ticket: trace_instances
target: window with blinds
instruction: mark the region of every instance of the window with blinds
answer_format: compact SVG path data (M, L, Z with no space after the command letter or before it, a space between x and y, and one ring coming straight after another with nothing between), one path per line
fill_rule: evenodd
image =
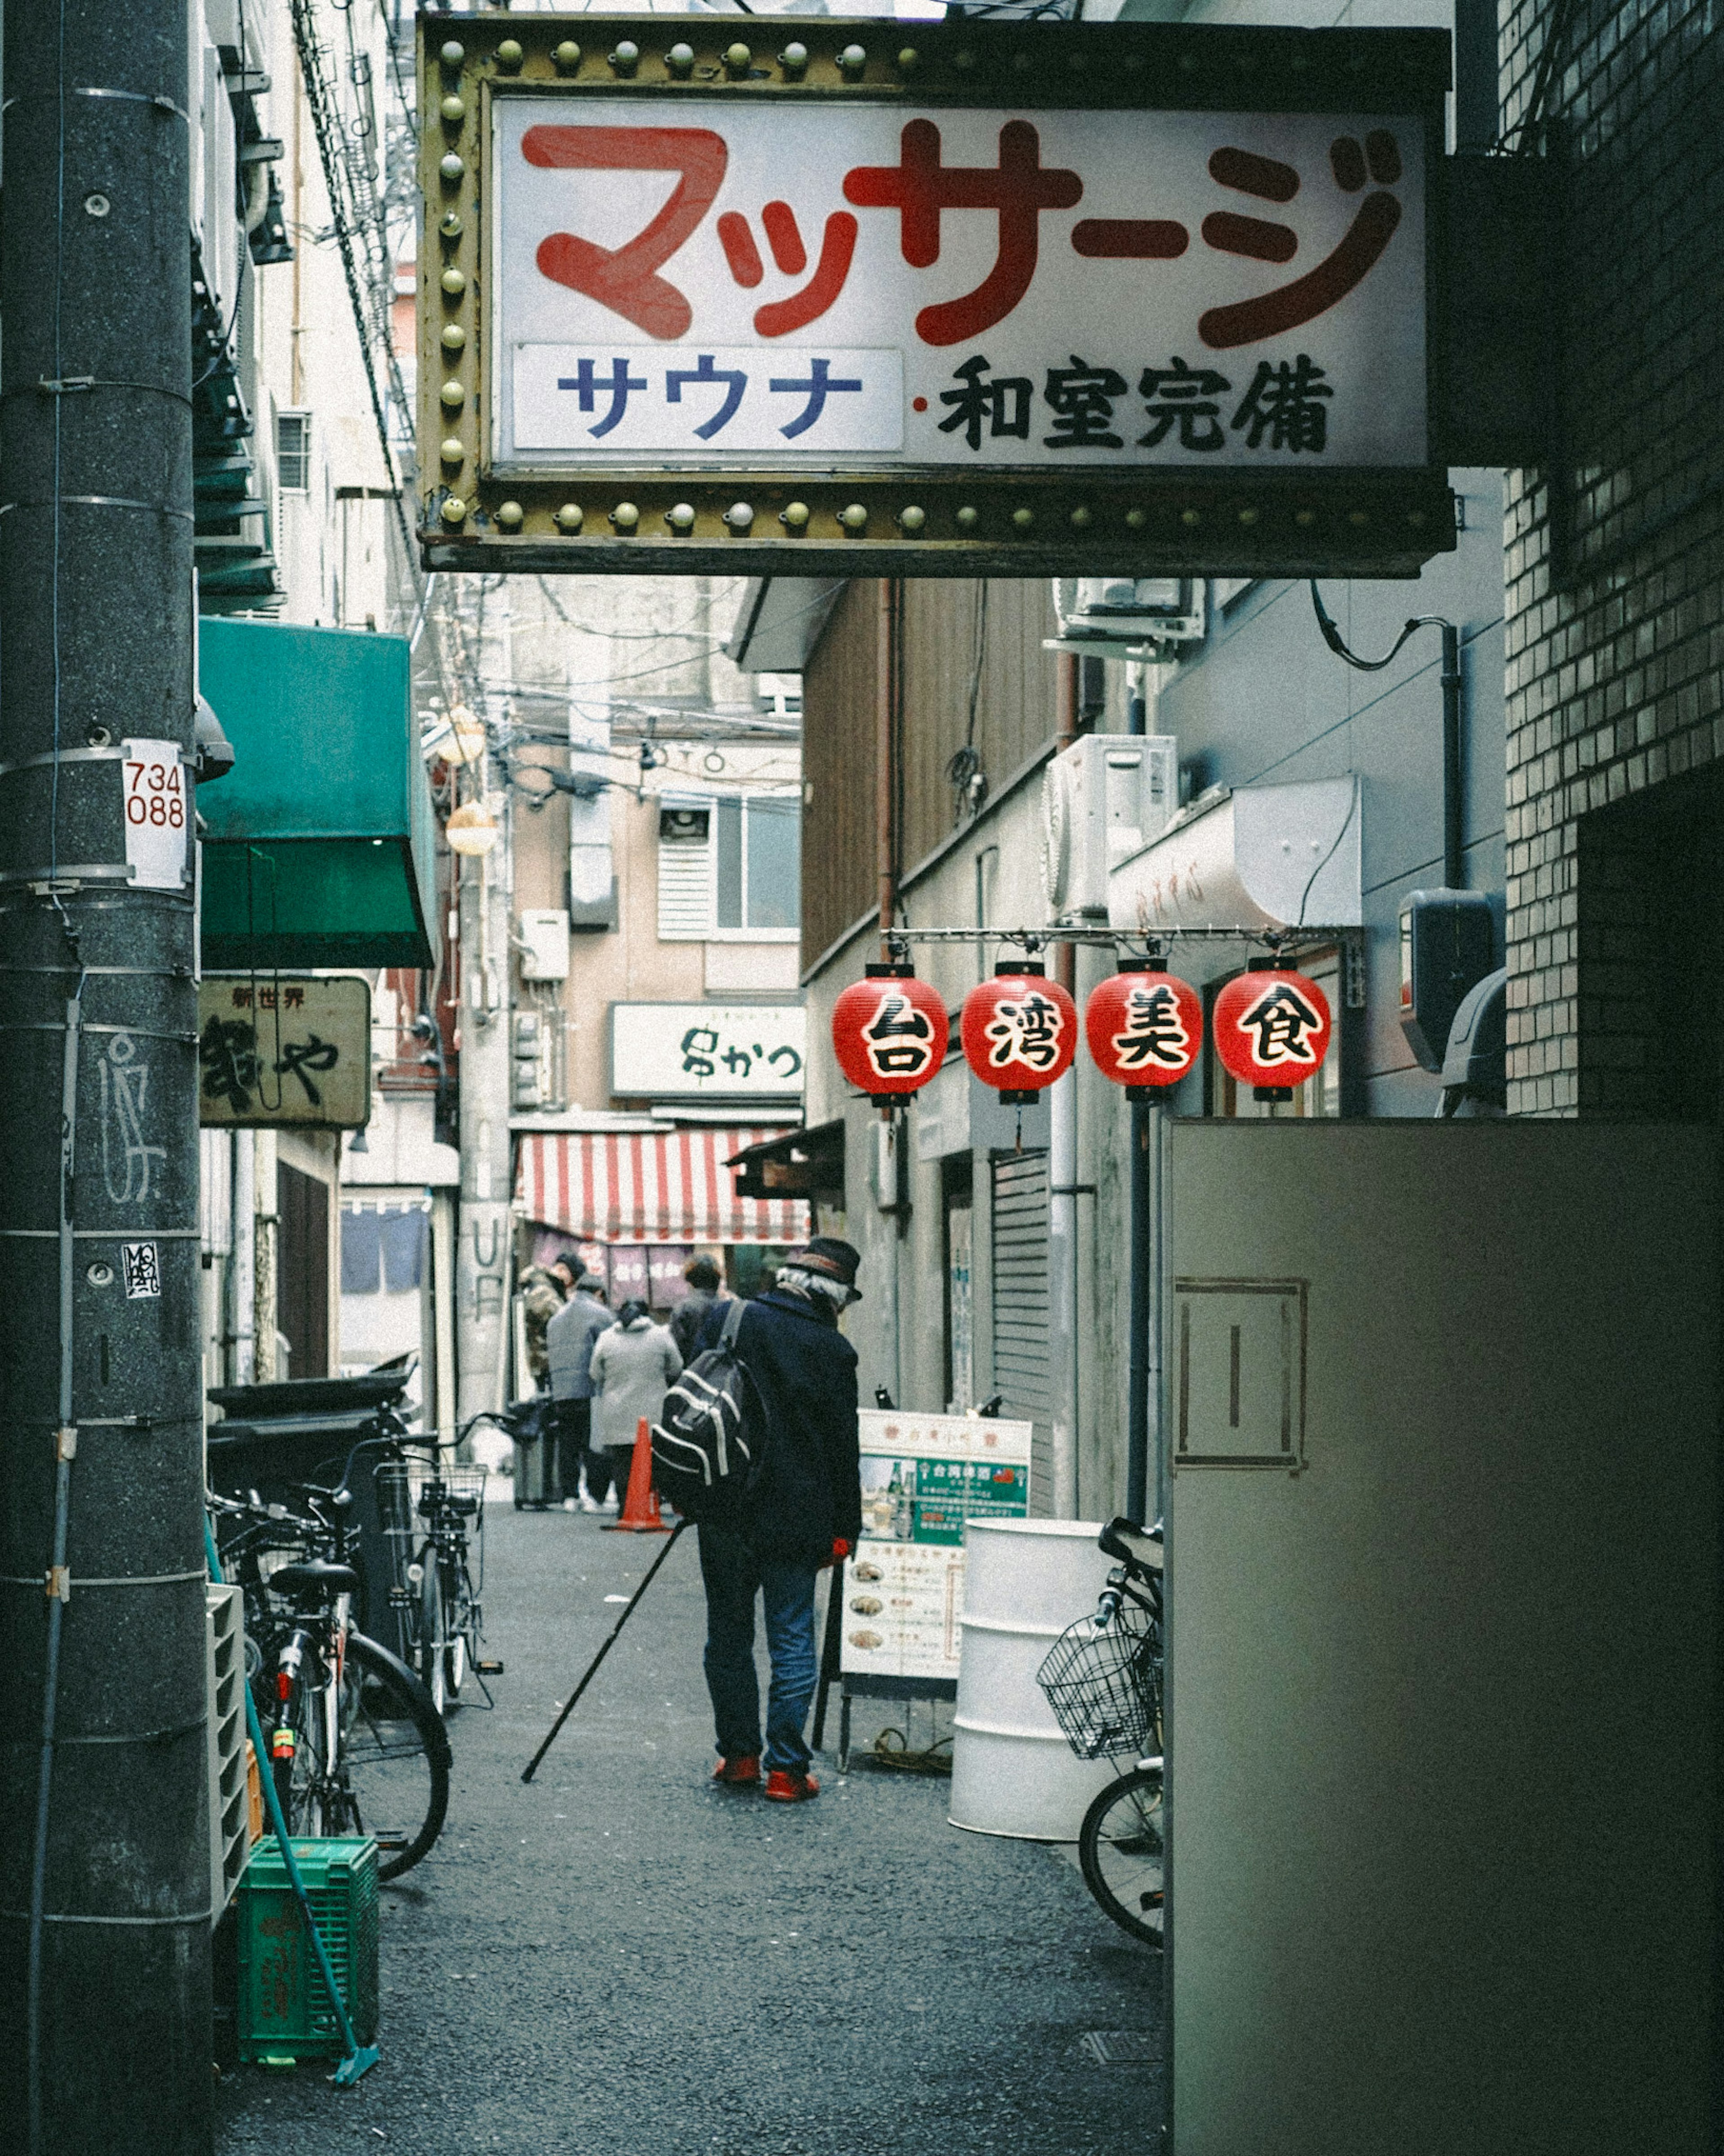
M658 933L660 940L700 940L708 935L713 912L711 824L711 805L693 806L667 803L660 808L658 873Z
M310 413L301 411L278 412L275 423L277 480L281 492L302 495L309 491L310 457Z
M800 914L800 798L777 794L730 795L700 801L664 801L659 810L659 934L661 940L796 940Z

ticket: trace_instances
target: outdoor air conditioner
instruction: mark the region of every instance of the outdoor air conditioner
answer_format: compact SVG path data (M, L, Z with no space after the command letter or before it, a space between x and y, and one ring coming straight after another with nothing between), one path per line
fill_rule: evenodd
M1085 915L1106 916L1110 871L1160 835L1178 806L1178 746L1176 737L1090 734L1056 757L1046 767L1044 782L1044 874L1051 913L1054 919L1072 920Z
M1060 635L1044 641L1044 648L1103 657L1152 659L1161 654L1156 648L1201 640L1205 629L1204 585L1202 579L1107 578L1055 578L1052 586Z

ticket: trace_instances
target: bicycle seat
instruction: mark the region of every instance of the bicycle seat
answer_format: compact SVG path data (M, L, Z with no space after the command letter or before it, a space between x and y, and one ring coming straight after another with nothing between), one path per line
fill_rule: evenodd
M357 1595L361 1589L357 1573L351 1566L311 1558L280 1568L269 1576L267 1584L271 1590L295 1596L321 1599L343 1594Z
M1101 1551L1136 1570L1160 1572L1164 1568L1162 1544L1158 1528L1147 1532L1126 1517L1117 1516L1106 1524L1097 1540Z

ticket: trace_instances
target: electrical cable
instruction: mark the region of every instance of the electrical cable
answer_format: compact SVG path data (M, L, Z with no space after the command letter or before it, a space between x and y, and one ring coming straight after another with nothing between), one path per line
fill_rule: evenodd
M948 1778L952 1774L952 1737L939 1738L926 1748L911 1749L906 1732L893 1727L883 1729L875 1737L870 1757L872 1764L895 1771L918 1775Z
M1451 627L1444 617L1434 615L1408 618L1388 652L1379 660L1366 660L1353 653L1344 642L1337 626L1324 606L1316 578L1309 583L1313 607L1320 630L1331 651L1357 671L1373 672L1383 670L1396 658L1413 634L1424 626Z
M972 822L988 799L989 785L975 743L980 685L985 654L989 585L985 578L977 580L977 603L972 634L972 665L968 694L965 743L948 761L946 775L957 794L955 824L962 822L967 811Z

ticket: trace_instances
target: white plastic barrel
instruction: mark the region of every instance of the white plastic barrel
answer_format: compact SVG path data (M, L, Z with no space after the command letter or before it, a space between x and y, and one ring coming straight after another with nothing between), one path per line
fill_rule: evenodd
M1035 1673L1060 1632L1093 1609L1111 1563L1096 1547L1101 1523L1038 1518L971 1519L965 1525L966 1567L949 1822L966 1830L1054 1842L1075 1842L1087 1804L1115 1773L1106 1759L1083 1762L1070 1751L1035 1680Z

